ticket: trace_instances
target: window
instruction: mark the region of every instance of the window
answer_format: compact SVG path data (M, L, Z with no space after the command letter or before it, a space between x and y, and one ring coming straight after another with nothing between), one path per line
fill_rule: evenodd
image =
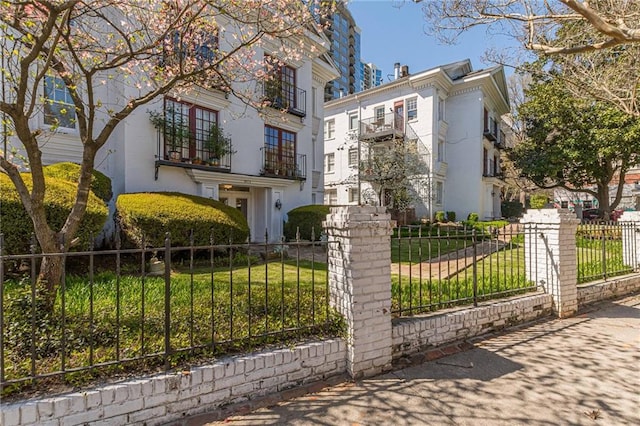
M211 66L216 59L216 52L219 46L219 41L217 33L211 34L196 30L182 32L180 31L175 31L172 36L168 36L164 45L164 57L166 62L185 62L184 59L189 58L196 58L199 66L205 68Z
M565 209L568 208L568 201L561 201L561 208Z
M182 158L192 158L196 157L206 160L213 157L219 159L230 152L231 147L226 145L231 142L222 138L216 138L224 145L212 144L211 133L218 130L218 112L196 105L189 104L171 99L165 99L164 119L166 124L164 130L165 155L172 151L179 152Z
M385 114L384 106L379 106L381 107L376 107L374 111L375 121L379 123L383 123L384 122Z
M348 190L348 202L351 203L358 203L359 201L358 192L358 188L356 187L350 187Z
M337 205L337 190L335 189L330 189L325 191L324 196L324 204L327 205Z
M499 160L497 155L494 155L493 162L493 176L497 176L499 172Z
M442 205L443 203L443 184L440 180L436 182L435 195L435 204L438 205Z
M358 149L356 148L350 148L348 152L348 165L351 167L357 167L358 163Z
M437 150L437 161L442 162L446 161L445 160L445 141L441 139L438 141Z
M268 99L272 101L272 106L277 108L288 109L297 109L296 88L296 70L290 66L282 65L272 56L266 55L265 60L272 78L265 83L265 94Z
M587 200L583 201L583 207L584 209L588 209L593 208L593 205L591 200Z
M325 154L325 172L330 173L334 172L335 170L335 154L333 153L328 153L330 154Z
M46 76L44 79L44 124L54 126L72 129L76 129L76 121L75 108L70 94L64 82L61 78L53 76Z
M489 124L489 112L485 106L483 113L484 132L486 133L489 132L490 127Z
M265 124L264 169L267 174L285 175L292 176L297 173L296 162L296 134L286 130L266 125Z
M349 114L349 130L357 130L358 128L358 115L354 113L355 114Z
M485 148L483 148L483 176L487 176L488 174L488 150Z
M445 100L441 98L438 98L438 120L443 121L445 121Z
M327 139L333 139L335 136L335 121L336 120L333 119L325 121L325 127L324 138Z
M418 118L417 109L417 98L411 98L406 101L407 119L408 120L414 120Z

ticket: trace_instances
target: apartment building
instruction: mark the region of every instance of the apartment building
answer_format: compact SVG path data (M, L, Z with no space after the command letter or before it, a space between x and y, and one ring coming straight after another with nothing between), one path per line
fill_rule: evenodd
M360 60L361 50L360 46L361 38L360 30L348 9L346 1L340 0L335 1L335 10L325 18L324 22L326 26L325 33L330 42L330 55L337 67L339 74L337 78L329 82L325 87L325 101L338 98L343 95L355 93L361 89L362 83L362 69Z
M505 186L500 165L500 156L506 141L500 118L510 110L504 70L500 66L474 71L469 59L410 74L408 66L396 67L394 80L370 89L327 102L325 106L325 168L325 204L338 205L364 203L372 203L397 208L393 202L399 198L393 192L402 191L412 194L410 207L417 218L433 219L436 211L454 211L459 219L465 219L469 213L476 212L483 219L501 217L501 190ZM383 179L375 179L377 172L371 169L376 157L400 148L404 149L405 161L400 160L395 168L404 169L411 174L405 181L406 188L395 187L389 191ZM410 170L406 165L409 161L419 164Z
M117 125L105 146L97 154L95 166L112 179L114 198L123 193L171 191L217 199L240 210L249 222L252 241L263 241L267 232L270 241L280 241L287 212L296 206L323 202L323 97L325 84L339 75L328 54L329 42L321 32L309 27L302 40L290 40L293 45L300 46L299 55L285 63L280 62L281 42L265 38L253 51L257 58L274 59L275 80L263 85L252 82L241 82L238 91L254 93L257 100L266 100L268 106L260 110L252 108L228 91L206 82L159 97L144 107L138 108ZM34 119L48 133L46 143L41 144L44 165L64 161L81 162L83 153L74 116L74 107L64 84L58 77L48 77L43 80L43 108ZM96 95L115 105L138 96L137 84L115 75L107 79ZM234 37L229 25L223 36L210 38L225 49L225 38ZM197 54L206 54L213 50L202 44ZM17 139L11 144L19 146Z

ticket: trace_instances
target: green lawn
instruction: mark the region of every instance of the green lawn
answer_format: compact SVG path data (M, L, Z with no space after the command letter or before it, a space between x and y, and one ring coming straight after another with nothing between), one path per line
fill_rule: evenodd
M138 358L164 352L165 308L165 282L163 277L145 277L125 275L118 280L114 273L104 272L96 275L92 286L85 277L67 277L65 292L59 292L53 316L37 308L35 328L31 325L31 290L27 280L5 282L4 315L5 376L7 380L29 376L32 361L31 350L36 350L35 368L38 375L62 369L63 345L65 369L125 359ZM328 308L326 264L301 261L299 270L294 260L283 263L278 262L228 269L197 268L192 274L184 270L174 272L171 277L169 304L170 308L170 346L177 353L191 347L203 346L211 356L280 341L289 341L312 336L340 334L342 324L338 316ZM186 357L182 354L174 356L173 361L178 362ZM64 322L62 317L64 295ZM32 348L32 335L36 339Z
M451 306L469 304L473 302L474 288L474 269L472 265L464 269L453 260L449 266L452 273L449 277L441 278L437 272L435 277L424 272L422 279L414 274L409 278L408 273L392 275L392 311L398 314L418 313L433 311ZM525 277L524 248L514 244L484 258L475 264L476 284L476 294L479 300L498 298L535 290L534 284ZM458 273L454 272L459 265L461 269Z

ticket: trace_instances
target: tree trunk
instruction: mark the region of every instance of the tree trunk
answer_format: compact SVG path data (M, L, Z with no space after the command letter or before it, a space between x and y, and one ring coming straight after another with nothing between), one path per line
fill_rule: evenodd
M603 220L609 220L611 216L611 212L609 196L609 189L608 184L597 184L597 191L598 195L597 197L599 204L599 211L601 212Z
M48 309L52 313L55 302L57 290L61 284L64 267L64 258L61 256L45 256L42 260L38 277L38 283L43 292L43 297L47 300L45 305Z

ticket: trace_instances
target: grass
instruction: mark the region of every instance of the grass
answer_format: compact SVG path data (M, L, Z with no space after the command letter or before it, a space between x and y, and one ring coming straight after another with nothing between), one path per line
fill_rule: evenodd
M471 246L471 237L467 236L460 236L450 235L441 237L403 238L395 238L391 240L391 263L406 263L411 261L415 262L420 260L425 261Z
M79 368L126 359L146 359L147 366L162 365L165 346L165 282L163 277L143 277L130 274L117 277L112 271L96 274L92 285L85 277L67 276L65 291L58 294L53 315L38 308L34 329L31 323L31 291L28 280L7 282L5 286L5 337L5 381L32 376L32 364L39 375L55 372L64 369ZM174 366L203 356L208 357L250 349L278 342L290 342L316 336L334 336L342 333L342 321L328 306L326 264L301 261L299 270L294 260L230 269L197 268L192 273L183 269L172 273L168 301L170 317L169 340L172 353L170 361ZM71 380L84 380L77 374L70 374ZM5 393L15 391L16 387L5 389ZM37 355L34 360L31 355L33 349Z
M421 278L414 276L409 279L408 274L400 275L396 274L392 275L392 311L398 315L423 313L457 305L467 305L474 300L473 267L462 269L456 273L456 261L451 261L451 269L452 275L448 277L434 277L427 273ZM475 268L477 276L476 287L476 295L479 300L493 299L511 295L519 294L537 289L535 284L526 278L524 254L524 248L514 243L503 250L494 253L477 262Z

